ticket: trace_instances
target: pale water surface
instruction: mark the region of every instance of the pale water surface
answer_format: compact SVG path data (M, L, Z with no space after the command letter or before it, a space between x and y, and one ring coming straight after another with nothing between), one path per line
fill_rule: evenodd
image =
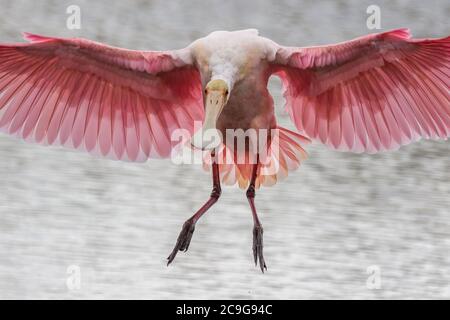
M269 270L264 276L253 264L251 252L252 220L244 193L237 188L225 188L222 199L199 223L188 253L179 255L171 267L165 267L165 259L171 250L182 224L208 197L210 190L210 176L197 166L176 166L169 161L155 160L142 165L98 159L74 151L30 145L9 137L0 135L0 298L120 298L195 298L301 299L306 298L450 298L450 181L449 142L423 141L403 148L399 151L369 156L334 152L316 143L309 147L310 159L284 182L258 192L257 204L265 229L265 255ZM62 1L0 0L0 41L19 41L21 31L63 36L81 36L124 47L140 49L165 49L181 47L213 30L226 29L258 28L262 34L282 44L297 45L322 44L346 40L369 32L366 26L366 8L374 1L137 1ZM416 1L376 1L381 8L382 28L409 27L417 37L450 35L450 3L444 0ZM82 9L82 30L66 30L66 7L77 3ZM369 266L381 269L381 289L370 290L366 284ZM293 128L283 111L278 82L272 82L280 124ZM67 287L68 270L73 266L81 271L81 289L72 291Z

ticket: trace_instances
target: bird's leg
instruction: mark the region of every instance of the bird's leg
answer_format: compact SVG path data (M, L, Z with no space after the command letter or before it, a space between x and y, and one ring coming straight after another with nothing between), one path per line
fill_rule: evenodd
M255 264L256 266L259 263L262 273L265 269L267 270L263 255L263 229L258 217L256 210L254 201L255 195L255 184L258 173L258 168L259 156L257 162L253 167L251 179L249 187L247 190L246 195L249 202L252 213L254 225L253 232L253 252Z
M184 223L181 231L179 235L175 246L171 254L167 259L168 261L167 266L172 262L179 251L187 251L189 247L190 242L195 229L195 224L201 217L211 206L217 202L221 194L220 178L219 173L219 168L213 152L212 155L213 162L212 165L213 187L209 200L189 219Z

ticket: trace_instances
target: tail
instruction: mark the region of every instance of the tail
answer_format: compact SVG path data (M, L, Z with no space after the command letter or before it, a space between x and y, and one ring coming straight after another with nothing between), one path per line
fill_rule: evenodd
M270 144L267 149L267 155L260 160L258 175L256 181L256 187L265 186L271 186L287 177L289 172L297 169L303 161L307 158L307 154L303 147L311 142L309 139L297 133L281 127L275 127L275 133L271 138ZM235 160L239 157L235 152L230 150L226 145L222 145L217 152L216 156L219 161L219 168L221 180L224 185L234 185L237 183L241 189L247 188L251 179L253 164L255 162L246 161L242 163ZM204 169L210 171L210 158L204 162Z

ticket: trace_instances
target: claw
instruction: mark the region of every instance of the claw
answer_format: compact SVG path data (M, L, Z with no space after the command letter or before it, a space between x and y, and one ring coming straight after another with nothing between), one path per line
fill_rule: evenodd
M264 259L263 252L263 228L260 226L255 226L253 230L253 253L255 264L256 267L259 261L259 263L261 270L264 274L264 270L268 270Z
M182 229L177 239L176 245L175 246L173 250L167 259L168 260L167 265L169 265L175 258L178 252L178 251L182 251L186 252L188 250L195 228L195 224L192 220L187 220L183 225Z

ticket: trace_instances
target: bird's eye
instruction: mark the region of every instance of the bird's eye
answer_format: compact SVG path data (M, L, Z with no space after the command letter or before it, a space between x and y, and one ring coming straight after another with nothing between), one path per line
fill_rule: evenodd
M204 93L207 94L208 90L206 89L205 88Z
M225 92L225 95L228 95L229 91L227 89Z

